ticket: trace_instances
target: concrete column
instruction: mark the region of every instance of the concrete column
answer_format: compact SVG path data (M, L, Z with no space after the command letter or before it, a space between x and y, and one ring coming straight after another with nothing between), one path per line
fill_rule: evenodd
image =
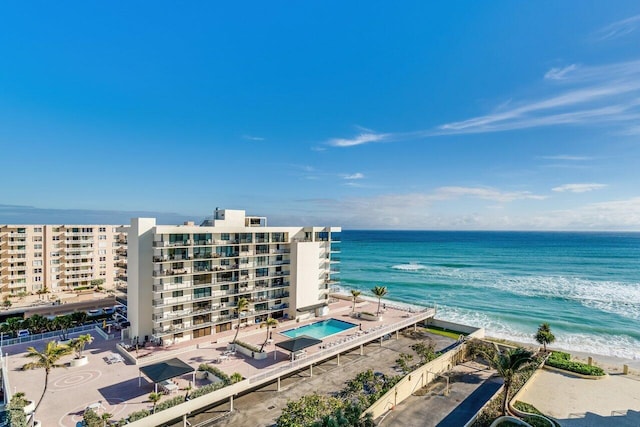
M590 365L590 367L593 363L593 359L590 355L588 358L588 365Z
M381 348L383 343L383 339L381 336L380 338L380 346Z
M340 363L340 355L338 352L337 357L337 364L339 367Z
M281 379L279 376L277 379L277 392L280 392L281 390Z
M310 364L310 377L313 377L313 364Z
M624 375L628 375L629 373L629 366L625 364L624 366L623 364L623 373Z
M183 427L187 427L189 425L187 420L187 416L185 413L183 416Z
M417 323L414 323L413 327L414 325L414 332L418 331L417 330Z
M232 394L230 397L230 412L233 412L234 410L234 399Z
M399 330L396 330L396 340L399 340Z
M360 346L360 355L363 356L364 354L364 346L362 343Z

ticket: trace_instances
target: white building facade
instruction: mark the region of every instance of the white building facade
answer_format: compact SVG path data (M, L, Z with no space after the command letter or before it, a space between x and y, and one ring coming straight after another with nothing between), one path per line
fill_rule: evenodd
M247 216L243 210L216 210L213 217L199 226L192 223L177 226L157 225L153 218L133 218L128 233L128 316L131 323L129 337L169 344L219 333L244 325L260 323L269 317L285 319L302 318L324 314L328 308L329 293L337 282L340 227L268 227L266 218ZM247 312L237 313L237 301L244 297L250 302Z

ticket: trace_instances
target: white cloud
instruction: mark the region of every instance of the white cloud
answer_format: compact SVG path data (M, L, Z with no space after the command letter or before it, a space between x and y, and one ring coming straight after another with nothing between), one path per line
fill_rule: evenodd
M640 15L636 15L631 17L618 21L612 23L596 31L596 38L601 41L609 40L621 37L634 32L640 25Z
M391 135L378 133L366 132L365 133L361 133L355 137L350 139L340 138L335 138L328 141L329 145L340 147L347 147L365 144L373 142L379 142L383 141Z
M254 141L263 141L266 139L263 137L248 135L243 135L242 137L247 140Z
M545 74L544 78L550 80L562 80L566 78L566 75L577 69L578 66L576 64L572 64L566 67L558 68L553 68Z
M364 174L358 172L358 173L344 175L343 178L343 179L348 180L359 180L364 178Z
M546 196L531 194L533 193L527 191L511 192L506 192L491 188L479 187L470 187L448 186L448 187L439 187L431 197L437 200L441 200L465 197L469 197L500 202L508 202L525 199L540 200L547 198Z
M552 188L552 191L558 192L562 192L583 193L592 191L600 189L607 187L607 184L591 183L575 183L573 184L566 184L556 187Z
M576 161L586 161L591 160L594 158L585 156L565 155L553 155L551 156L541 156L538 158L549 160L555 160Z

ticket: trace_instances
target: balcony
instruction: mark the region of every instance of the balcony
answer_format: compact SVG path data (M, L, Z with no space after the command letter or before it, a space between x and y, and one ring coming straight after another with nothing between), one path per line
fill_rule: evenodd
M179 297L173 297L157 299L153 300L153 307L160 307L169 305L173 305L190 302L192 301L192 295L186 295Z
M176 283L154 284L153 287L153 292L165 292L177 290L182 290L190 288L192 285L192 281L184 281L181 283Z
M190 268L181 268L183 269L169 270L171 269L159 270L154 270L153 272L153 276L156 277L160 277L178 275L190 274L191 270Z
M24 248L20 249L11 249L7 252L11 255L24 254L26 254L26 249Z

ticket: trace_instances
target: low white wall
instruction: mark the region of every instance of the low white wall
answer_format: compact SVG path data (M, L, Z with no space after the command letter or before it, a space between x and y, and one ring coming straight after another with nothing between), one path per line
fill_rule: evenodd
M459 346L445 353L436 359L422 366L408 374L391 389L366 410L362 414L371 413L374 419L376 419L403 401L410 396L417 390L425 386L434 380L438 375L450 370L453 366L459 362L464 354L466 343L461 343Z
M237 394L248 386L248 380L244 380L239 382L194 399L189 400L183 403L156 413L137 421L127 424L127 426L136 427L156 427L173 420L182 418L183 414L194 412L206 406L213 404L222 400L233 394Z
M426 321L427 325L441 328L453 331L461 332L469 335L473 334L473 337L478 338L484 338L484 328L479 328L467 325L458 324L456 323L438 319L431 318Z

